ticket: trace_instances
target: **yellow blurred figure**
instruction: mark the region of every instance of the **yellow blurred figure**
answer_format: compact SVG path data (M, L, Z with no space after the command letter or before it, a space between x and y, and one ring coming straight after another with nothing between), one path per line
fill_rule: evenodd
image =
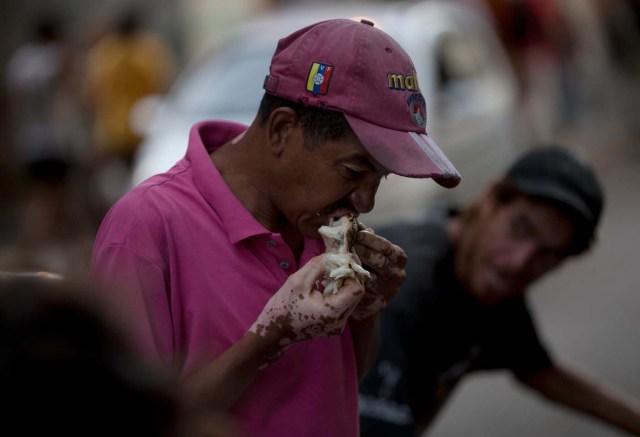
M130 164L141 138L132 130L130 122L130 113L136 102L143 97L153 94L166 92L175 71L175 64L173 56L166 43L157 35L141 29L140 21L135 13L128 13L120 21L115 32L108 34L101 39L90 52L88 61L87 96L94 115L94 139L98 155L102 157L117 157Z

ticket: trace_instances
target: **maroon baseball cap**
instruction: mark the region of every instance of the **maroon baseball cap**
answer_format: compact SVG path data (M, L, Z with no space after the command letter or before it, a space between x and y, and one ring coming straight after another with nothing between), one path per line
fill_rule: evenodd
M335 19L320 22L301 29L280 40L271 61L270 72L265 81L264 88L268 94L306 105L342 112L359 140L371 155L390 172L411 178L431 178L444 187L455 187L461 180L460 174L426 131L426 102L420 90L414 65L409 56L398 43L368 20Z

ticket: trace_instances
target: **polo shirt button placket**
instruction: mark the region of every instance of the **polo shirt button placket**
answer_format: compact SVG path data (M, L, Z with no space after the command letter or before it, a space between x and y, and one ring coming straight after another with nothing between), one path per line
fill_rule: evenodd
M277 242L276 241L272 239L268 239L267 241L267 245L271 247L275 247L277 246Z
M288 269L290 265L289 261L283 260L279 262L279 266L284 270Z

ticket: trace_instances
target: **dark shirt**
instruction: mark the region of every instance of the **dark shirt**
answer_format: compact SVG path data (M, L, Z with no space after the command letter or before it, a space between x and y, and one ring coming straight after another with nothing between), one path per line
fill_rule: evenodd
M457 382L467 373L478 370L509 369L518 376L525 376L549 367L552 362L538 336L524 297L518 297L493 305L484 305L476 301L463 289L454 276L452 247L445 230L446 220L453 210L441 208L436 210L426 222L397 224L375 231L403 248L408 256L407 277L398 295L381 315L381 345L377 358L360 386L360 415L362 436L415 436L414 421L435 414Z

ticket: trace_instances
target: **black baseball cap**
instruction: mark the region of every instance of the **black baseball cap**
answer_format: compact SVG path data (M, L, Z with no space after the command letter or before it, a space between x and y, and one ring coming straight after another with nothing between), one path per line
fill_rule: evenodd
M577 237L583 241L575 243L587 246L594 237L603 209L603 190L594 171L590 165L566 148L554 145L536 147L522 155L507 171L505 177L523 194L555 204L568 214L581 232Z

